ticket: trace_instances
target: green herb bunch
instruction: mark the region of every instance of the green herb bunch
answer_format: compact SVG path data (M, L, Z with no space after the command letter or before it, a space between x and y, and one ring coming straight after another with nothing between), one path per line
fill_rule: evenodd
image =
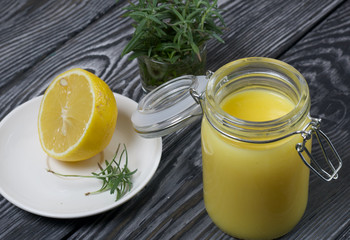
M47 171L56 175L64 177L92 178L102 180L102 185L100 189L93 192L88 192L84 194L87 195L101 193L106 191L110 191L110 194L116 194L116 201L123 197L127 192L131 190L133 183L132 185L131 177L137 170L131 172L128 167L128 158L127 149L124 143L124 148L121 153L118 161L116 160L120 147L120 143L113 158L110 162L105 160L106 165L104 169L99 163L98 166L101 171L97 173L93 172L89 175L67 175L55 172L49 169ZM125 162L124 167L121 166L121 162L124 156Z
M219 35L222 33L224 22L217 5L217 0L213 1L207 0L139 0L136 4L132 3L126 8L128 12L124 15L131 18L135 21L135 31L130 41L123 50L122 56L132 51L131 59L141 56L147 56L157 61L170 63L174 63L178 60L193 54L197 55L200 61L200 52L201 48L209 39L214 38L223 43L224 42Z

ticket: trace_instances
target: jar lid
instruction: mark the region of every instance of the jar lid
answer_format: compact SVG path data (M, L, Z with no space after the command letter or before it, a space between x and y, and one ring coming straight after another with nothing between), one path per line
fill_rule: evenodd
M161 85L149 93L139 102L137 110L132 115L131 120L135 130L142 136L147 138L160 137L174 132L186 126L202 116L202 109L196 102L190 93L190 88L200 94L205 91L208 80L205 76L198 76L186 75L171 80Z

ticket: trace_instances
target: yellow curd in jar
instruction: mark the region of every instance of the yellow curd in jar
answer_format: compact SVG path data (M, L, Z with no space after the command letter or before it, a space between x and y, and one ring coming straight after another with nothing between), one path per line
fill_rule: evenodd
M296 144L303 141L300 135L296 135L271 143L258 144L241 142L224 136L212 127L205 116L203 117L202 131L203 184L205 205L209 215L215 224L225 232L235 237L246 239L270 239L279 237L290 231L298 222L305 211L308 195L309 170L301 160L295 148ZM230 115L243 120L256 122L273 120L285 115L294 108L295 104L283 95L265 89L251 89L229 95L222 100L220 107ZM310 149L311 140L306 146Z

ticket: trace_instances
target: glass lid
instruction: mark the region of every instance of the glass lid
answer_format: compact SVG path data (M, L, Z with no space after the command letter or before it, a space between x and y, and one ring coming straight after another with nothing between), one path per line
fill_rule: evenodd
M141 136L150 138L163 136L174 132L191 123L202 116L202 111L200 106L192 97L190 93L191 88L200 94L205 91L208 80L205 76L197 76L187 75L176 78L165 83L155 89L149 93L139 102L137 110L132 115L131 120L135 129Z

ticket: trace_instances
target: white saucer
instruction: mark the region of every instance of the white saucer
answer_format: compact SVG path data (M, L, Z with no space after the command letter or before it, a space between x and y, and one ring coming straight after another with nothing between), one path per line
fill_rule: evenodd
M41 148L37 130L37 119L40 102L42 97L35 98L16 108L3 119L0 124L0 194L13 204L26 211L43 216L57 218L76 218L89 216L110 210L126 202L138 193L150 180L158 167L162 151L162 138L146 139L141 137L132 129L131 116L137 107L137 103L130 99L118 94L114 94L117 102L118 110L118 117L116 130L109 146L104 150L103 154L86 161L75 163L65 163L49 158ZM132 179L133 183L133 189L116 202L115 195L111 195L109 191L99 194L85 196L86 192L96 191L101 187L102 181L95 179L73 178L65 178L54 175L46 171L47 167L64 174L82 174L89 175L94 171L98 171L96 163L101 157L111 161L119 143L122 147L125 142L129 158L128 166L130 171L137 170Z

